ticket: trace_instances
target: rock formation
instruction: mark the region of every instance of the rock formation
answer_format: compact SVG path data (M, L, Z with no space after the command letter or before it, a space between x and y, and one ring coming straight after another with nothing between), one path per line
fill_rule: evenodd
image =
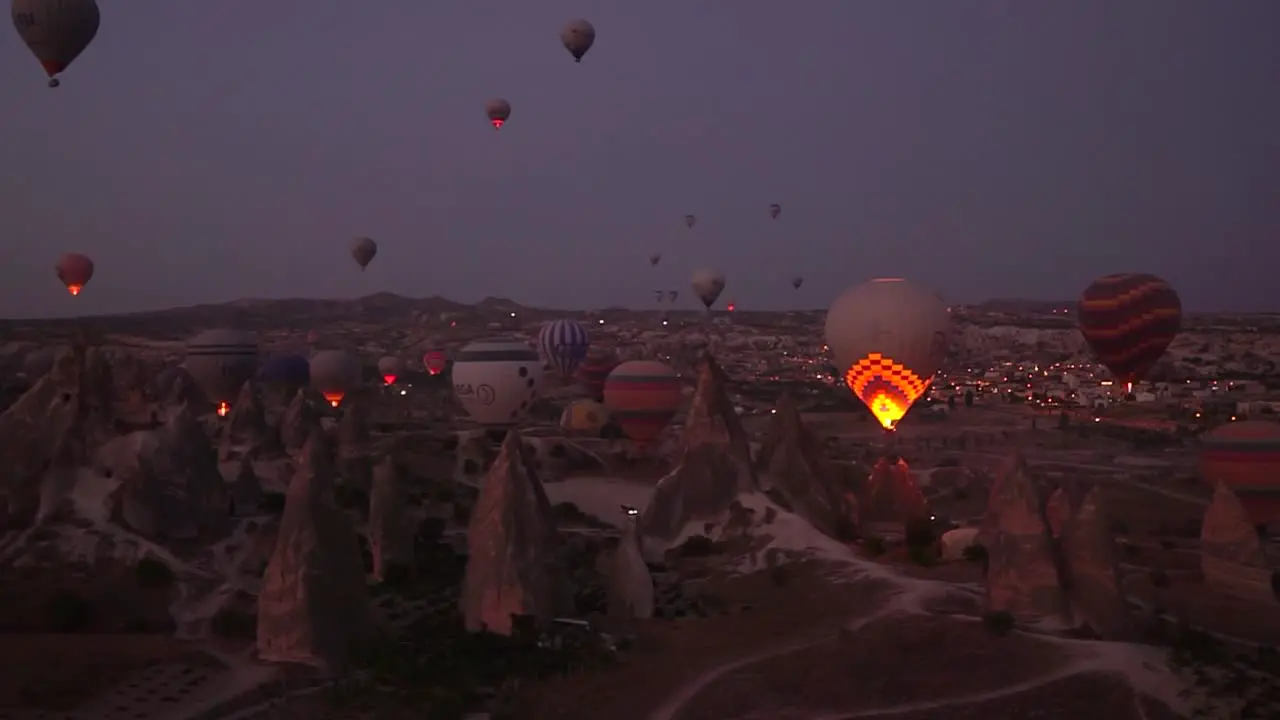
M1219 483L1215 488L1213 500L1205 514L1201 532L1201 568L1206 584L1219 592L1241 599L1274 604L1276 596L1271 586L1272 576L1259 536L1240 500L1226 485Z
M684 535L704 534L703 525L725 521L730 508L741 493L740 466L716 445L703 444L696 446L685 453L674 470L659 481L638 523L645 558L658 559L672 546L681 542Z
M1070 498L1068 496L1063 487L1058 487L1050 495L1045 505L1044 513L1047 524L1053 537L1058 538L1062 533L1072 513Z
M785 505L830 537L837 537L842 518L853 525L855 519L851 515L854 509L846 506L843 489L837 486L838 471L827 459L820 441L804 427L794 397L786 391L779 399L768 430L763 438L758 458L770 486L785 499Z
M902 525L911 521L929 517L929 507L906 462L898 457L882 457L875 465L870 474L865 495L867 501L861 504L861 520L866 523Z
M519 431L513 429L507 433L499 454L483 483L469 522L467 540L469 553L464 580L462 607L467 629L473 632L484 631L505 635L511 635L514 615L530 616L540 623L570 609L566 603L568 591L567 576L559 554L559 544L549 502L537 475L525 462Z
M1066 523L1061 535L1060 544L1065 564L1069 602L1076 623L1090 628L1103 639L1116 640L1128 637L1131 628L1120 580L1114 540L1107 516L1101 509L1100 488L1094 487L1088 493L1078 510Z
M373 565L373 575L378 581L386 580L388 567L397 566L413 569L413 532L406 514L405 499L402 490L402 480L400 468L390 454L373 471L370 498L367 537Z
M242 387L226 419L224 427L220 456L226 460L240 455L255 458L277 449L278 437L267 424L265 408L259 391L253 382L246 382Z
M188 409L182 409L168 424L152 433L154 441L139 441L137 457L119 469L121 485L118 497L120 516L124 523L144 536L177 539L192 539L204 533L221 529L227 517L230 504L226 483L219 470L215 454L199 422Z
M649 618L653 616L655 603L653 578L643 559L637 534L637 517L634 510L626 508L628 515L624 521L623 535L614 553L608 579L608 611L611 616L624 618Z
M350 393L343 399L342 414L337 427L337 441L336 454L337 470L340 478L345 484L367 490L370 486L372 478L369 451L370 434L367 421L368 399L357 393Z
M228 485L228 489L231 501L232 514L236 516L250 516L258 513L263 494L261 483L256 473L251 460L247 458L242 458L238 466L236 475Z
M315 430L321 428L320 417L312 403L306 388L302 388L294 395L281 419L280 428L280 438L286 451L294 453L302 449Z
M1002 470L993 487L981 536L987 549L986 608L988 612L1008 612L1021 622L1060 621L1065 619L1065 602L1052 539L1042 513L1043 506L1024 460L1020 455L1014 457Z
M678 455L684 455L701 445L709 445L717 447L732 460L738 469L738 492L755 491L759 486L751 459L750 439L735 411L727 392L727 377L710 354L704 354L699 363L697 385L689 406L680 437Z
M369 617L368 598L357 538L345 515L333 503L333 477L326 465L315 466L304 460L289 487L275 547L265 573L258 599L257 650L262 660L305 664L331 672L343 669L367 637Z
M168 415L186 407L199 416L212 407L194 379L182 366L169 366L158 373L148 389L148 395L160 403Z

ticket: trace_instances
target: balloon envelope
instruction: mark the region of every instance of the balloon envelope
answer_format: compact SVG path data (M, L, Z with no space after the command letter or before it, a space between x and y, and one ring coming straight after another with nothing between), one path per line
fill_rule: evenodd
M570 320L554 320L543 325L538 337L538 346L543 358L561 378L567 381L572 377L587 355L590 347L590 336L586 327L580 323Z
M394 384L398 378L403 376L406 368L405 363L402 359L396 356L384 356L378 362L378 371L385 383L389 385Z
M935 294L900 279L879 279L849 289L834 301L828 310L825 327L825 338L835 364L846 385L870 410L885 429L892 430L919 397L923 395L945 358L950 334L950 317L944 304Z
M778 218L781 212L781 205L776 203L771 204L769 213L771 218L776 219Z
M691 285L695 294L708 310L712 306L724 290L726 281L723 274L715 271L707 270L699 270L692 275Z
M594 43L596 32L592 24L584 19L578 19L568 23L561 31L560 36L561 42L578 63Z
M455 396L462 407L477 422L486 426L497 427L517 424L537 397L544 372L543 363L537 351L526 343L512 339L497 338L471 343L458 352L454 360L452 375Z
M326 350L318 353L311 359L310 366L311 383L333 407L337 407L346 394L361 384L361 365L358 358L344 350Z
M19 35L50 78L64 72L96 37L100 23L100 12L95 0L12 0L11 17Z
M682 405L683 395L679 377L675 370L661 362L641 360L621 363L609 375L604 386L604 404L625 434L637 443L648 443L657 437L666 427Z
M620 360L612 350L602 347L591 347L578 369L577 377L589 397L598 401L602 401L605 382L610 373L620 364Z
M660 261L662 256L658 253L654 253L649 256L649 261L652 266L656 266Z
M55 271L59 279L73 296L77 295L93 276L95 267L92 259L85 255L78 253L67 253L60 256L55 266Z
M697 220L695 215L691 214L686 214L684 217L684 221L687 227L691 228L695 225Z
M184 366L209 400L216 404L224 403L229 404L234 400L244 383L253 377L258 367L258 343L256 335L250 332L231 329L215 329L200 333L187 342Z
M362 237L354 240L351 247L350 252L351 256L363 271L376 255L378 250L376 242L367 237Z
M500 129L510 117L511 111L511 105L506 101L500 98L487 101L485 109L486 115L495 129Z
M1094 281L1082 294L1077 309L1078 328L1098 360L1109 369L1117 380L1124 383L1132 383L1142 379L1158 361L1180 330L1181 304L1177 293L1167 282L1151 274L1125 273L1105 276Z
M1200 436L1200 471L1202 480L1212 487L1221 481L1238 496L1253 523L1258 525L1280 522L1280 422L1249 420L1226 423Z
M423 357L423 364L429 373L434 376L439 374L446 368L448 361L446 354L442 351L438 350L433 350L425 353Z

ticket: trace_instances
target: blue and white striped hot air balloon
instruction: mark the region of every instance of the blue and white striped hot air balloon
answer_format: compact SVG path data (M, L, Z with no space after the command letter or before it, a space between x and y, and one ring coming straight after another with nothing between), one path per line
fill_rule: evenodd
M566 381L572 378L577 369L586 356L590 345L590 336L585 326L572 320L555 320L545 324L539 332L538 343L539 350L546 362Z

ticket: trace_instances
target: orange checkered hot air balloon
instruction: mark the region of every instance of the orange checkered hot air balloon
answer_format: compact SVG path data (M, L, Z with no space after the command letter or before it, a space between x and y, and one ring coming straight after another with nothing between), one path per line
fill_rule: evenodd
M1083 293L1078 303L1077 314L1079 329L1098 360L1109 369L1117 380L1129 386L1142 379L1158 361L1180 330L1181 302L1175 290L1164 280L1153 275L1138 273L1124 273L1104 276L1094 281Z
M835 365L849 388L868 408L886 430L893 430L915 401L924 394L946 356L951 326L947 308L936 294L899 279L877 279L850 289L837 298L829 308L825 326L825 338Z

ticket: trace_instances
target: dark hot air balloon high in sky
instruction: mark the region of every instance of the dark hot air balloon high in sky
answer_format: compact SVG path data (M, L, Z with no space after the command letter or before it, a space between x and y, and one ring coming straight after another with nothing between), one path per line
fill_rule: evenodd
M776 220L779 216L782 210L781 205L777 203L774 203L770 205L769 213L771 218Z
M210 401L216 405L220 415L225 415L244 384L254 376L257 370L259 349L256 335L250 332L232 329L215 329L203 332L190 339L186 345L185 368Z
M11 4L11 17L17 32L49 77L48 87L58 87L60 82L57 76L66 70L81 54L95 38L100 26L100 12L95 0L13 0Z
M562 319L549 322L543 325L538 336L538 347L541 355L563 380L567 381L571 379L587 355L590 347L590 335L585 325L575 321Z
M796 276L791 280L791 284L793 288L798 290L803 284L803 278L800 276Z
M649 262L651 266L656 266L660 261L663 256L659 253L654 253L649 256Z
M1141 273L1122 273L1108 275L1097 279L1085 289L1078 303L1077 320L1081 333L1098 360L1110 370L1117 381L1126 384L1127 391L1131 391L1133 383L1142 379L1158 361L1180 330L1182 311L1179 295L1166 281L1153 275Z
M886 430L893 430L918 398L924 394L946 356L951 326L946 306L935 294L900 279L878 279L851 288L838 297L828 309L825 326L825 339L835 366L847 387L861 400Z
M95 267L93 261L88 256L78 253L66 253L59 258L55 266L55 271L58 278L66 287L72 296L77 296L93 276Z
M581 62L584 55L588 52L595 42L596 32L592 24L584 19L578 19L570 22L563 27L560 33L561 42L577 62Z
M1259 525L1280 522L1280 423L1257 420L1232 421L1200 435L1200 472L1202 480L1212 488L1222 482L1237 495L1253 523Z
M369 237L359 237L352 242L350 250L350 255L363 271L375 257L378 251L377 243Z
M726 282L724 275L720 272L703 269L695 272L691 279L691 286L695 294L709 311L711 307L716 301L724 290Z
M625 434L639 445L647 445L659 436L683 404L682 384L676 370L658 361L638 360L619 364L609 375L604 384L603 395L604 404Z
M361 365L358 358L344 350L326 350L318 353L311 359L310 366L311 383L334 408L338 407L346 394L361 384Z
M397 356L384 356L378 362L378 371L385 384L389 386L394 384L398 378L403 376L406 368L404 360Z
M486 115L495 130L501 128L507 121L511 114L511 106L505 99L497 98L487 102L485 108Z
M691 214L686 214L684 217L684 222L687 228L691 229L696 225L697 219L695 215Z
M668 293L669 302L674 303L678 298L679 294L679 290L669 290Z

